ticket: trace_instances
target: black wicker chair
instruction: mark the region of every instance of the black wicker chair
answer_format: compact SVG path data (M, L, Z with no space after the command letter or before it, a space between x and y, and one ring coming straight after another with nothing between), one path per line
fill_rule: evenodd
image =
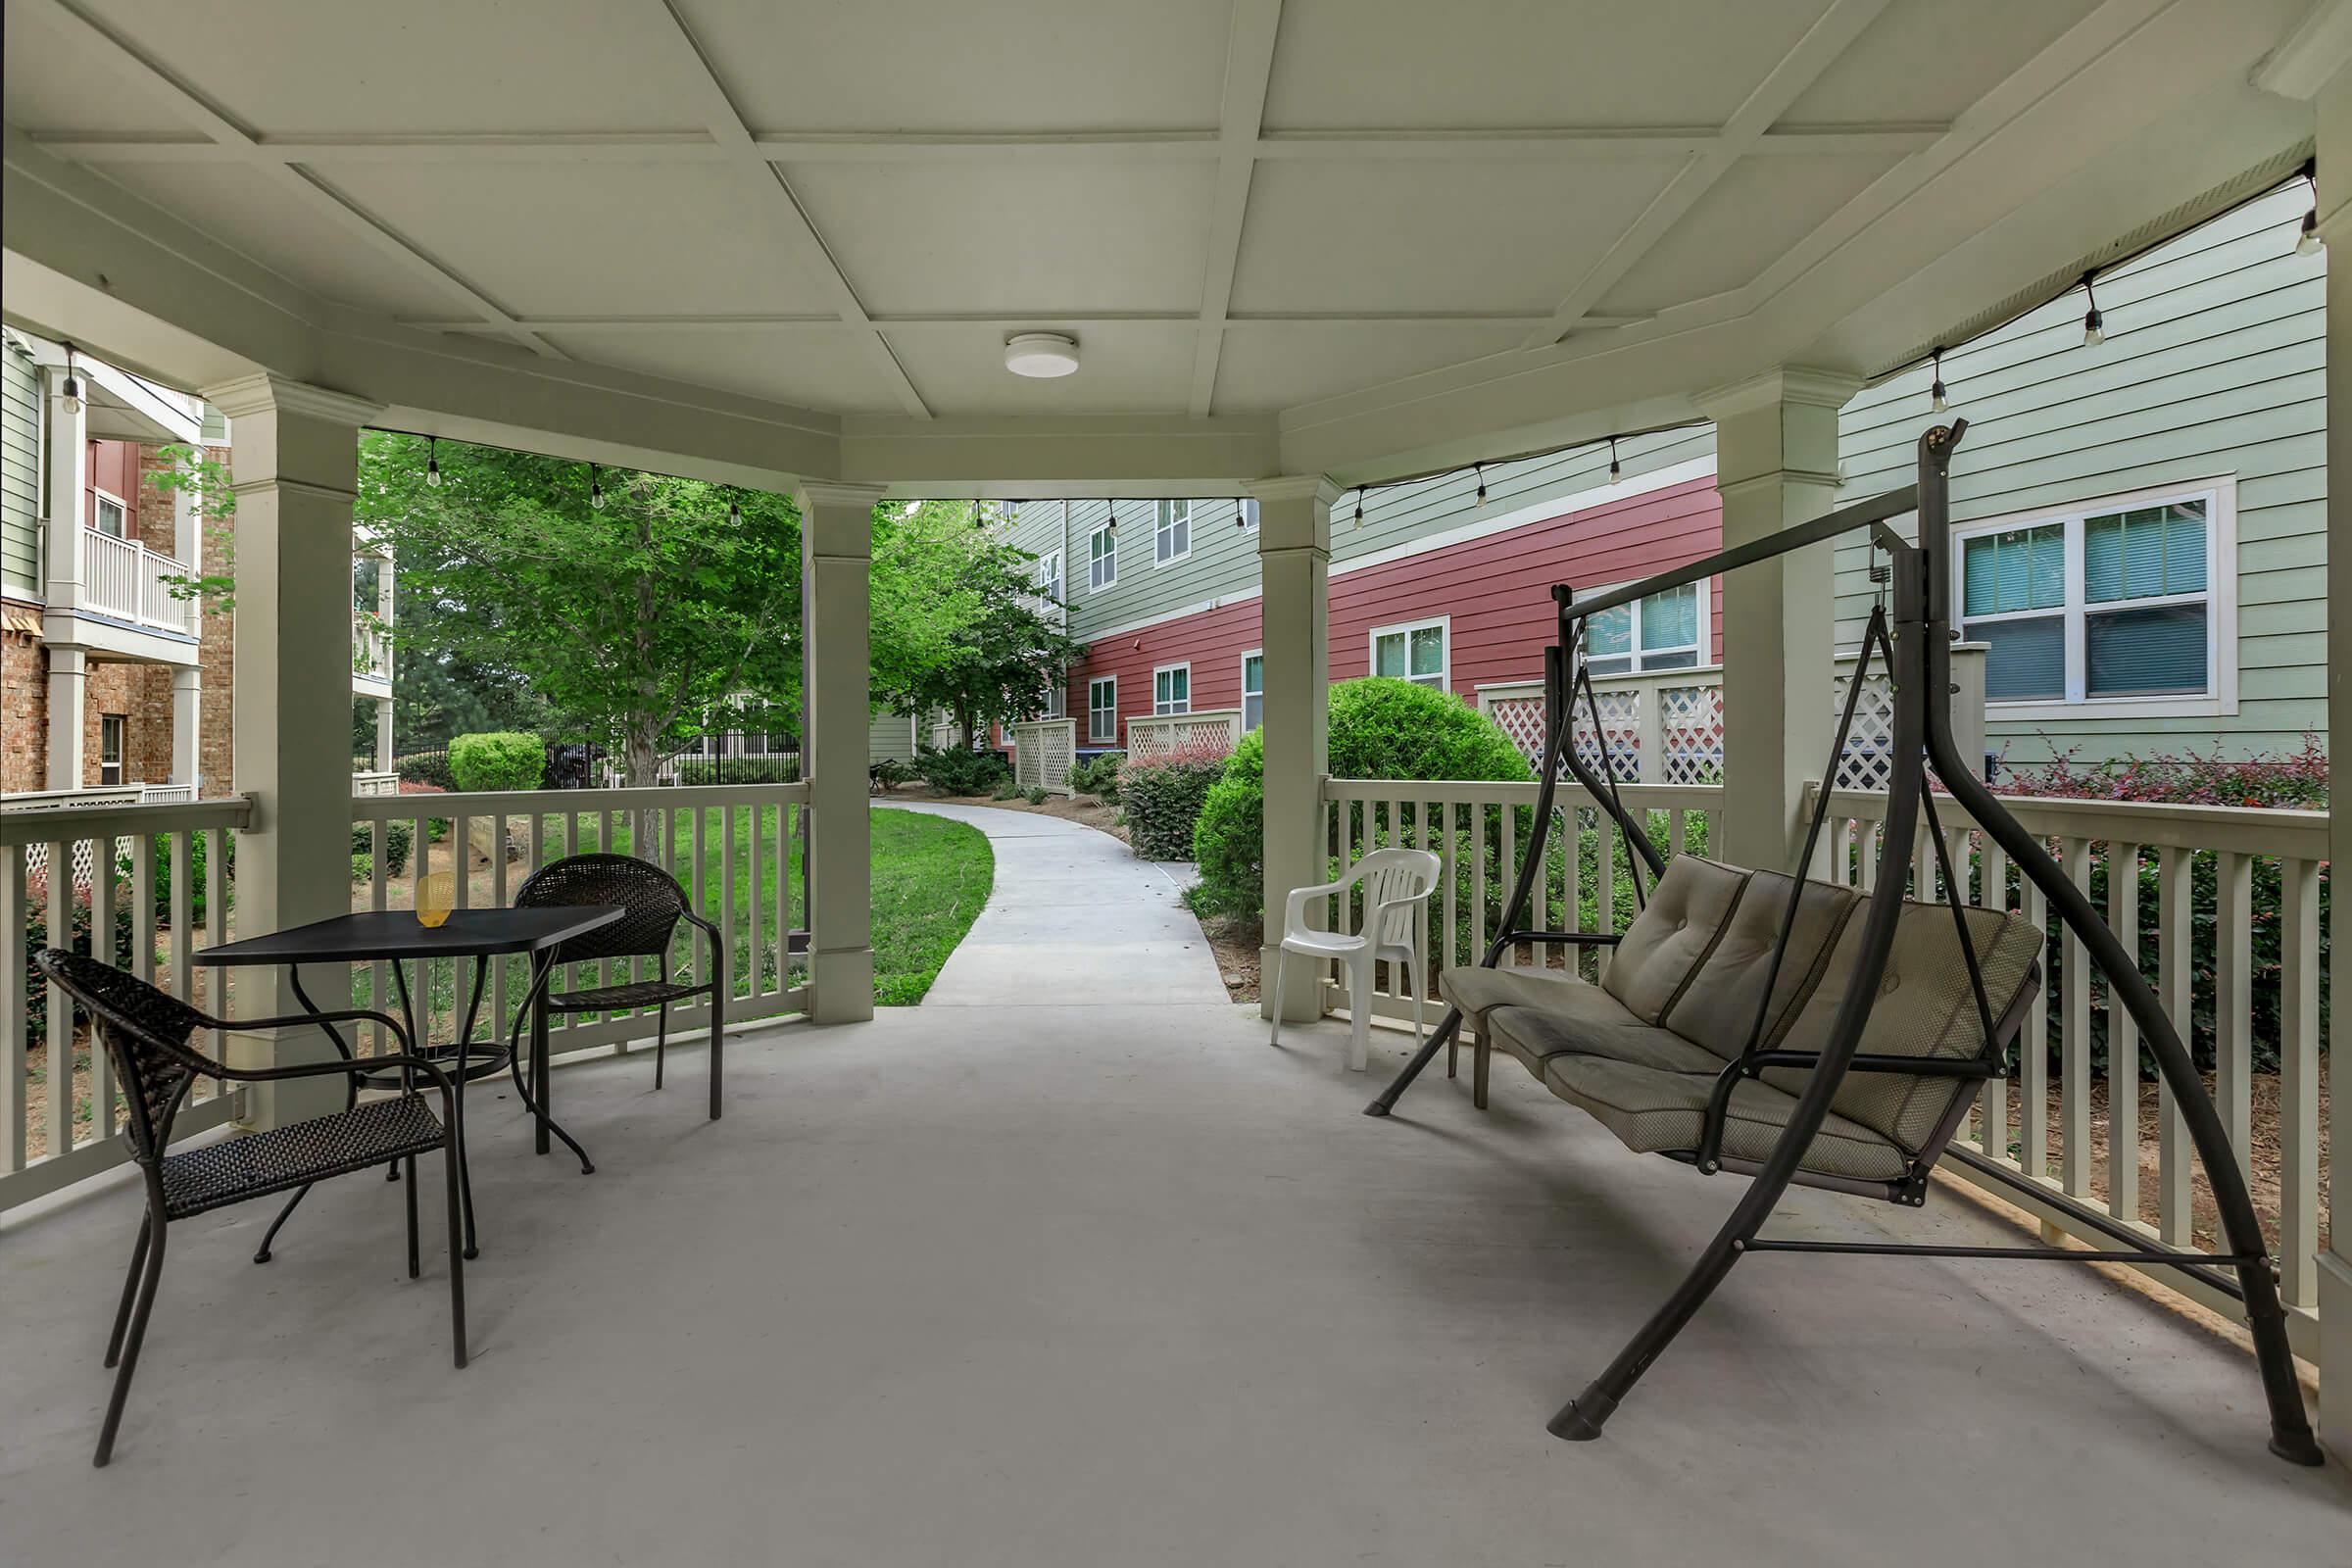
M518 1034L527 1018L535 1031L545 1030L544 1012L569 1013L658 1007L655 1089L662 1088L668 1005L707 994L710 1007L709 1115L713 1121L721 1116L724 1001L731 988L731 955L722 951L719 927L695 912L684 887L658 864L628 855L581 854L555 860L532 874L515 894L514 906L618 906L627 911L621 920L561 945L554 955L549 974L564 964L653 957L661 968L655 977L560 993L548 989L539 1008L527 1008L514 1024ZM677 980L668 954L680 919L700 929L707 943L710 980L700 983Z
M379 1011L350 1010L223 1023L129 974L85 956L50 949L37 956L35 965L90 1016L125 1092L123 1138L144 1177L148 1200L107 1349L105 1365L118 1371L93 1462L104 1467L109 1461L157 1292L169 1223L242 1200L308 1187L320 1180L374 1167L406 1164L408 1270L413 1279L419 1271L415 1156L439 1148L446 1162L453 1347L456 1367L466 1366L460 1203L460 1161L451 1084L439 1067L413 1054L401 1024ZM198 1077L232 1083L277 1082L342 1074L353 1085L342 1111L173 1153L166 1152L177 1112ZM198 1030L270 1028L372 1019L400 1042L400 1054L353 1060L337 1039L338 1059L260 1069L231 1068L205 1055L190 1043ZM395 1066L437 1087L443 1102L438 1118L414 1086L389 1099L357 1102L357 1076Z

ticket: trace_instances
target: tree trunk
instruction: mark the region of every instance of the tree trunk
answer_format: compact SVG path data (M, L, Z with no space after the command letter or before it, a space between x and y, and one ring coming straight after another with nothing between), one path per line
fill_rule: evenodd
M652 737L632 731L625 738L623 756L624 784L635 789L657 785L661 758Z

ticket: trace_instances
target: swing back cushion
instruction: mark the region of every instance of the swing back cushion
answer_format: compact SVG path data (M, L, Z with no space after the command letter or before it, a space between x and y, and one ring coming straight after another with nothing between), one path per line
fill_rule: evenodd
M1757 1049L1820 1051L1854 973L1867 897L1851 889L1683 856L1672 861L1642 913L1628 928L1595 987L1558 969L1448 969L1441 987L1482 1037L1515 1057L1556 1095L1587 1109L1635 1150L1684 1153L1696 1148L1714 1080L1747 1049L1768 975L1773 994ZM1800 1170L1838 1183L1900 1183L1920 1157L1933 1158L1976 1087L1975 1080L1853 1072L1841 1086ZM1872 1054L1975 1058L1987 1048L1948 906L1915 902L1907 904L1859 1051ZM2014 1024L2019 1003L2036 981L2040 933L2018 915L1971 908L1967 924L1995 1018ZM1810 1073L1791 1067L1740 1083L1731 1100L1722 1148L1727 1159L1753 1163L1770 1153ZM1793 933L1775 975L1772 953L1796 894Z

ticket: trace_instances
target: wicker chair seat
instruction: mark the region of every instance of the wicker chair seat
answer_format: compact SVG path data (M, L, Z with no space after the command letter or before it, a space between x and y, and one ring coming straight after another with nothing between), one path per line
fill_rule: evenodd
M442 1148L443 1125L419 1096L411 1094L363 1103L345 1111L168 1155L160 1161L166 1216L177 1218Z
M705 994L709 991L708 983L677 982L663 979L652 979L548 994L547 1006L553 1012L594 1011L646 1006Z

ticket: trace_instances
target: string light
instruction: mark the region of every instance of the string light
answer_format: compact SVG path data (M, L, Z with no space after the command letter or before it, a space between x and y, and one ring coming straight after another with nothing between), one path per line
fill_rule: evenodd
M66 356L66 374L61 390L63 398L70 403L77 403L82 395L74 365L74 346L70 342L64 345Z
M1105 531L1115 536L1117 528L1117 518L1115 507L1115 500L1106 500L1107 521L1105 525Z
M2096 347L2105 341L2104 319L2103 316L2097 305L2093 288L2095 273L2086 271L2083 275L2082 283L2089 305L2083 320L2083 344L2087 347Z
M1939 414L1945 412L1949 406L1947 390L1940 373L1940 361L1943 348L1938 346L1932 350L1932 360L1934 371L1931 389L1932 411Z
M744 520L740 503L739 493L731 489L728 521L730 528L741 529Z
M428 462L425 473L425 483L431 487L438 487L443 482L437 462L437 436L428 438Z
M1364 525L1364 490L1359 487L1356 496L1352 524L1353 529L1360 530Z
M606 507L606 497L601 484L601 479L597 466L590 463L591 476L590 501L593 509L601 511Z
M1622 480L1622 470L1617 452L1616 437L1612 435L1609 439L1610 462L1608 471L1608 482L1613 485Z
M1483 474L1483 465L1475 465L1477 475L1476 506L1482 509L1488 504L1488 493Z
M2325 247L2319 231L2317 211L2319 196L2316 180L2316 161L2307 161L2302 170L2303 176L2311 187L2313 204L2303 217L2294 249L2297 255L2309 257L2319 254Z

